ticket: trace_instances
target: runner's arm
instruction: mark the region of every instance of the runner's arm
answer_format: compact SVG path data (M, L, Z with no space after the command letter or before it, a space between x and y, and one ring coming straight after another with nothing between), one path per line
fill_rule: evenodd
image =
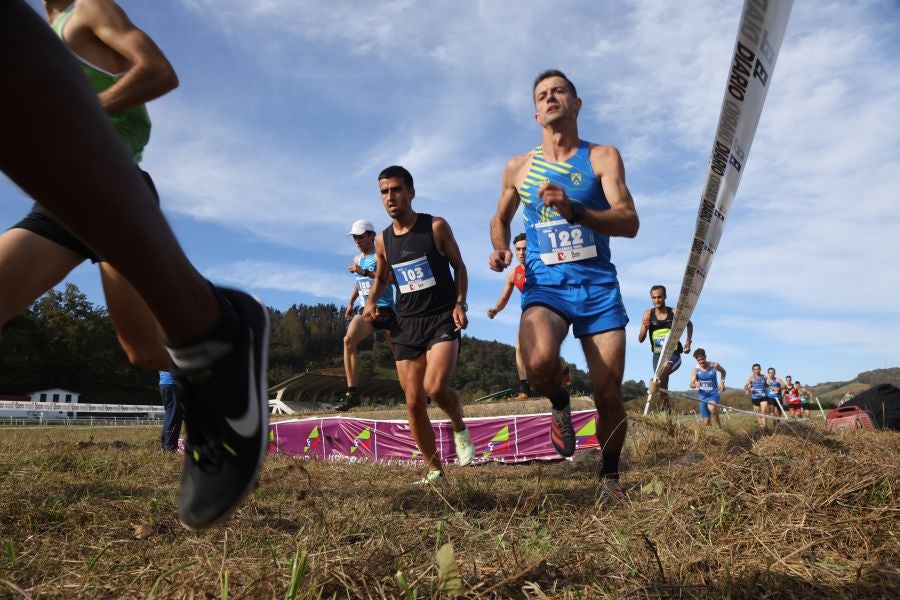
M721 380L719 386L720 391L724 391L725 387L726 371L719 363L715 363L715 367L718 372L722 374Z
M348 319L353 317L353 309L355 302L359 295L359 291L357 286L355 286L349 300L347 307L345 311L345 315Z
M638 335L638 339L639 343L643 343L646 338L649 329L650 315L650 310L653 309L649 309L644 311L642 318L641 327Z
M438 250L441 254L447 257L454 272L454 281L456 289L456 304L453 311L453 317L458 330L467 328L468 320L464 306L466 302L468 283L467 270L462 258L458 245L446 220L440 217L433 217L432 226L435 243Z
M370 287L368 298L363 309L363 317L369 321L374 321L377 317L376 305L378 297L380 298L386 286L390 285L388 275L390 268L384 253L384 247L381 232L376 237L375 241L376 257L376 271L373 277L373 281Z
M624 165L617 149L611 146L593 145L590 151L590 161L611 209L606 210L586 209L584 217L579 220L579 224L605 235L634 238L639 230L639 220L631 194L626 185ZM538 195L546 206L552 207L565 219L571 221L573 216L572 203L562 188L554 184L545 183L539 188Z
M685 354L689 353L691 348L693 333L693 323L689 320L686 327L687 331L687 337L686 341L683 345L683 349Z
M697 388L698 386L697 373L697 367L695 366L692 370L689 385L692 388Z
M360 256L353 260L353 261L348 267L349 272L360 275L366 276L366 269L363 269L360 265L359 260L361 260L363 256Z
M107 114L114 115L159 97L178 86L178 79L173 67L163 53L149 36L133 24L123 10L111 0L79 0L77 7L79 17L97 38L127 60L131 66L118 81L98 95L101 104Z
M501 311L505 308L512 294L514 284L515 270L508 272L506 277L503 290L495 306L487 310L488 317L492 319Z
M490 228L491 241L494 249L489 258L489 265L492 270L500 272L510 265L512 258L512 253L509 248L510 240L510 225L519 206L520 198L516 186L518 175L529 156L525 154L511 158L507 163L503 173L501 192L496 213L491 219Z

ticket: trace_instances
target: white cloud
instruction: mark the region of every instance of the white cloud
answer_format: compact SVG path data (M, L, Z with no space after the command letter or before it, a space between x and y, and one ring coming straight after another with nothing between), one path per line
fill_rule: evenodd
M492 1L382 2L365 6L319 1L182 0L188 10L195 11L258 80L241 81L247 87L198 104L190 98L162 106L148 160L176 211L313 253L333 247L349 221L362 216L387 225L373 177L386 164L405 164L417 179L416 210L443 215L451 223L471 276L470 304L488 304L498 295L502 278L487 269L488 221L494 210L506 158L540 143L530 95L531 78L543 68L560 67L574 80L585 103L579 126L584 137L620 147L642 224L638 239L612 241L625 301L646 303L650 283L666 283L673 304L683 273L742 2L643 0L617 4L585 1L556 4L528 1L511 6ZM896 7L878 2L848 3L795 3L749 162L696 316L731 314L731 320L773 315L811 335L815 323L827 322L829 343L852 342L852 353L879 343L880 316L900 293L900 246L892 237L900 227L900 156L900 79L896 75L900 23ZM288 290L293 284L275 275L285 266L245 272L245 280ZM725 362L741 358L739 345L724 336L710 349Z
M349 299L351 289L348 285L348 278L330 271L288 264L266 261L240 261L235 263L220 265L206 269L203 275L213 281L237 285L246 288L304 293L321 298L343 300Z

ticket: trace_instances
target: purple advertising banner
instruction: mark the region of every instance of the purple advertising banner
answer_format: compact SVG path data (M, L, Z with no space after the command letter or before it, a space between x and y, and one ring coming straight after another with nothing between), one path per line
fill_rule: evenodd
M399 462L422 462L422 457L412 437L407 421L359 419L335 416L281 421L271 424L269 451L312 460L333 460ZM534 460L555 460L560 458L549 439L550 415L546 413L534 415L487 417L466 419L466 425L476 449L476 461L519 462ZM572 418L576 436L576 449L580 450L599 447L597 436L597 414L595 410L573 411ZM437 448L443 462L451 463L456 461L452 427L448 420L433 421Z

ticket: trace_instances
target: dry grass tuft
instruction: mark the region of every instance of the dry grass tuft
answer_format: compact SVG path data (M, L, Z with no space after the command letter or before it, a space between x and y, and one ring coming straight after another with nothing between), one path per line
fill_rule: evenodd
M409 484L422 474L414 468L371 464L315 463L275 455L268 461L258 489L225 527L198 534L179 527L174 508L181 458L157 451L154 429L0 429L0 598L118 598L122 597L263 598L600 598L745 598L898 597L900 591L897 490L900 436L891 432L830 432L805 423L780 424L775 434L758 435L751 419L727 421L725 432L705 429L689 421L670 427L664 418L632 416L624 461L628 501L610 505L597 491L598 452L579 454L574 461L520 465L491 464L470 468L449 468L447 484L422 491ZM469 416L512 408L503 404L466 408Z

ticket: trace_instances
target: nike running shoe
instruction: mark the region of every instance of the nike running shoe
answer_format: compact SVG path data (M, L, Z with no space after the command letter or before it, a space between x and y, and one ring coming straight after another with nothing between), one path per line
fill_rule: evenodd
M559 454L564 457L570 457L575 453L576 445L576 439L571 417L571 407L567 406L565 409L559 410L551 409L550 439L554 447Z
M528 394L524 392L520 392L513 398L516 400L525 400L529 398Z
M182 392L180 399L188 431L178 504L178 516L183 525L190 529L204 529L227 519L256 484L266 455L268 426L267 359L269 328L267 308L247 293L218 287L223 308L238 325L232 339L208 339L190 347L170 349L174 365L172 372Z
M421 485L436 484L440 483L444 481L444 475L442 470L429 470L426 476L419 480L414 483L414 485Z
M459 432L454 432L454 437L455 447L459 466L465 466L471 463L475 455L476 450L474 445L471 441L469 431L467 428Z
M361 401L360 397L358 393L354 393L347 391L344 396L344 401L338 406L334 409L338 412L344 412L348 411L352 408L358 407L361 405Z

